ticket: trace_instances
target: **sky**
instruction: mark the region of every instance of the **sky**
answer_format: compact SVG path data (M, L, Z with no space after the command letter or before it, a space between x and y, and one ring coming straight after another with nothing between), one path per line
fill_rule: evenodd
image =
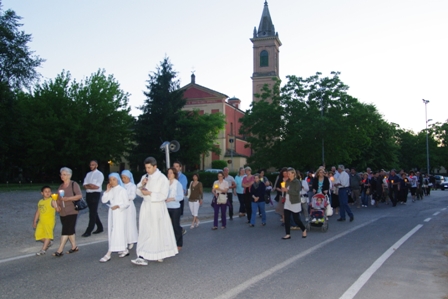
M129 93L133 116L140 115L137 107L143 104L147 78L165 57L169 57L182 86L189 84L192 71L196 74L196 83L242 101L241 110L249 109L252 98L253 49L250 39L253 35L254 26L258 28L265 0L131 0L127 1L107 0L83 0L71 1L49 0L2 0L3 10L11 9L23 18L21 29L34 37L29 48L46 60L38 70L44 79L53 79L64 70L70 71L72 77L79 81L102 69L116 78L124 91ZM426 124L424 99L430 101L427 105L427 117L431 123L447 121L448 38L448 0L272 0L268 2L271 17L282 44L280 48L280 76L285 84L287 75L309 77L320 71L323 76L330 76L331 71L339 71L341 80L350 87L348 93L364 103L374 104L387 121L399 124L403 128L417 132L424 129Z

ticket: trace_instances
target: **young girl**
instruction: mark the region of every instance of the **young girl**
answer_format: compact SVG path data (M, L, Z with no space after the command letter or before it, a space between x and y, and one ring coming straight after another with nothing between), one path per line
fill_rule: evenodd
M51 196L51 189L48 185L41 188L41 193L43 197L38 203L38 206L34 217L33 226L36 229L35 234L35 241L42 241L43 243L42 249L36 253L37 256L44 255L48 249L52 244L54 227L55 225L55 217L56 205Z

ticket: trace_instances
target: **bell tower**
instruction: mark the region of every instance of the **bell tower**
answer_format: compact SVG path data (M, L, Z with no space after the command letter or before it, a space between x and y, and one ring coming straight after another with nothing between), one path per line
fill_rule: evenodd
M266 84L271 87L272 87L274 83L273 78L279 78L279 47L282 45L277 32L276 32L269 12L267 0L265 2L258 30L255 26L251 41L253 44L253 72L252 79L253 85L253 101L259 100L254 95L255 94L259 94L262 88Z

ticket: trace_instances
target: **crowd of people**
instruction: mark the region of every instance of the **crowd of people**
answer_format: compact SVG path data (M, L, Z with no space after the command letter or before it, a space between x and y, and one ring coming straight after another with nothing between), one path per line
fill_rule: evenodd
M358 208L377 207L380 203L391 204L394 208L398 204L406 204L410 193L413 202L429 195L433 183L430 178L418 172L411 171L407 173L393 169L388 172L382 170L373 172L368 167L364 173L358 173L355 168L347 169L341 164L328 170L321 166L314 172L309 170L304 176L293 168L282 168L274 182L269 181L263 168L253 175L250 167L241 167L235 177L229 175L229 169L225 168L217 174L217 179L212 186L214 216L212 230L218 230L219 213L221 216L221 230L227 227L227 210L230 220L234 219L233 196L237 196L239 203L238 217L247 217L247 225L252 228L257 225L257 218L261 218L261 226L267 226L266 205L274 206L286 233L281 239L286 240L291 239L291 230L302 230L302 238L307 238L307 230L305 224L320 224L328 220L328 207L338 216L337 221L355 220L351 206ZM144 162L146 173L136 185L130 170L109 174L106 190L102 190L104 176L98 169L98 162L90 161L90 170L82 184L86 191L86 200L89 210L89 224L82 237L103 233L103 226L98 214L98 205L100 201L108 206L108 251L99 261L108 262L115 251L120 258L128 256L136 243L136 258L130 261L137 265L148 265L148 261L162 262L166 258L174 256L182 249L185 231L180 224L184 208L184 201L188 200L190 211L193 218L190 229L198 228L200 222L198 216L199 207L203 204L204 188L197 173L193 175L189 186L180 162L173 163L173 167L169 168L166 177L157 167L157 161L152 157L148 157ZM43 242L42 249L35 255L44 255L52 245L55 216L58 211L62 227L60 245L52 256L63 257L65 244L70 241L71 247L66 253L71 254L79 251L75 237L75 230L78 212L74 203L82 199L81 187L75 182L71 180L72 170L64 166L60 171L62 183L55 194L48 185L41 188L43 198L39 201L33 223L35 230L35 239ZM134 200L138 195L143 199L140 210L138 227Z

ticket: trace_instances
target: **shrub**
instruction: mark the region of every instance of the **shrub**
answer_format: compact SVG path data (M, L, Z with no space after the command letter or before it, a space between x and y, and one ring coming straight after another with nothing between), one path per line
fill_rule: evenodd
M215 169L222 169L226 167L227 167L227 162L223 160L214 160L216 161L212 161L212 168Z

